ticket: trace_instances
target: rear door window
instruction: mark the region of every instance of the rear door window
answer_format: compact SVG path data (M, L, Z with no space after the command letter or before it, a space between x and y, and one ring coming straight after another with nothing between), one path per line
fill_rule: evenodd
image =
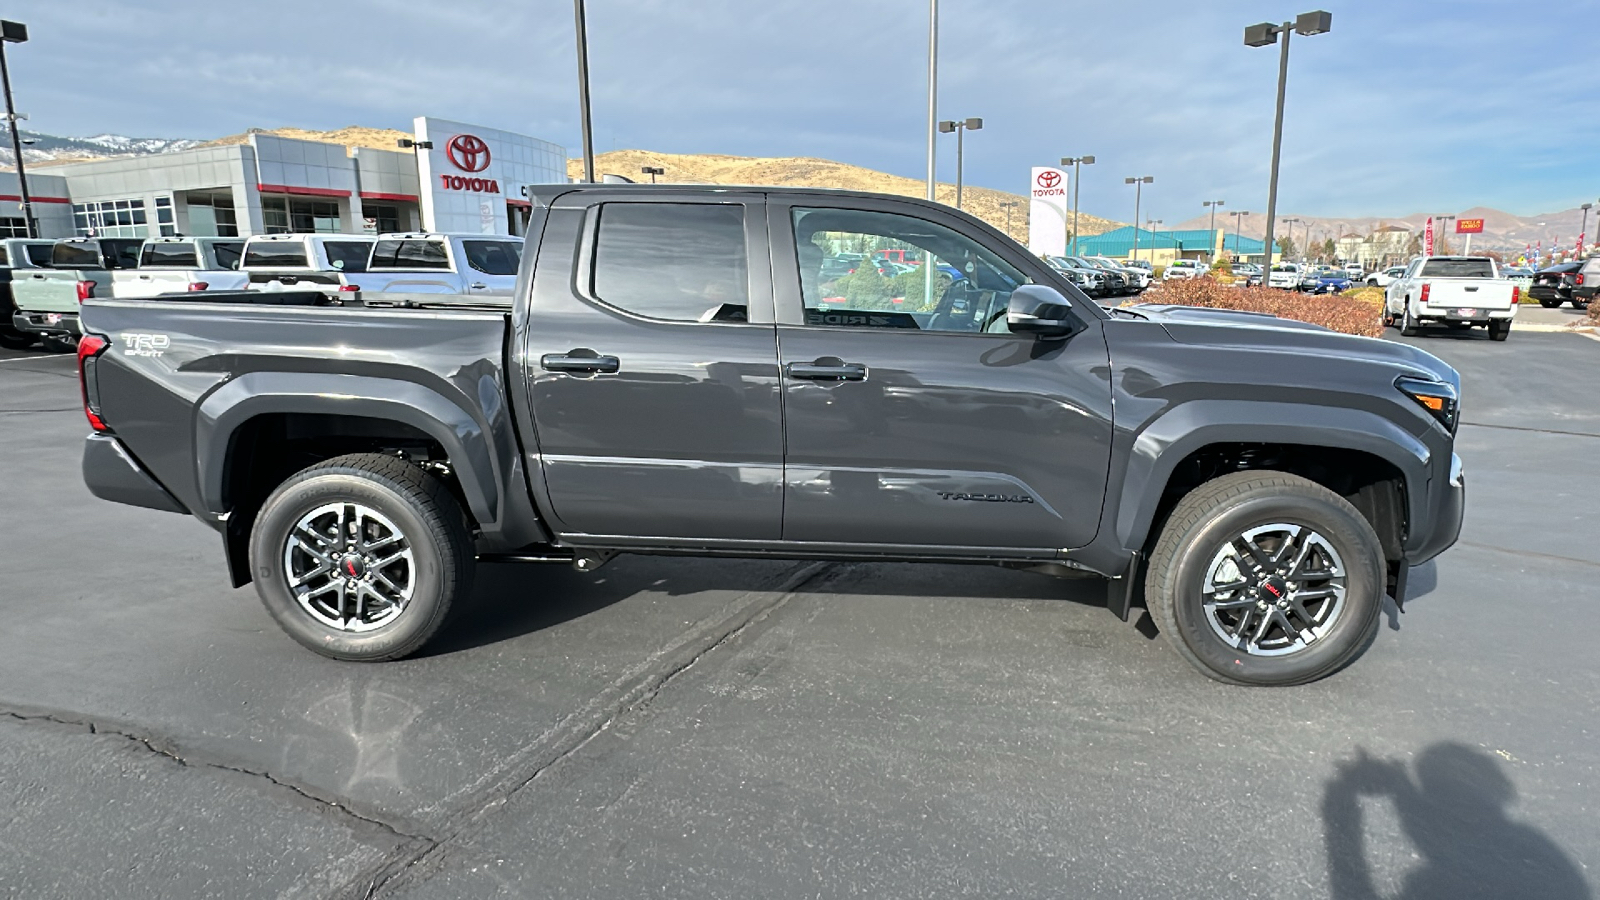
M198 268L199 264L195 244L186 242L161 242L145 244L139 262L140 267L177 267Z
M397 252L395 266L402 269L429 270L448 270L450 266L447 254L442 241L434 240L404 240Z
M247 268L304 268L309 265L304 243L300 241L261 241L247 244L243 258L243 266Z
M370 254L373 248L372 242L340 241L326 241L324 247L330 267L345 272L357 273L366 271Z
M744 207L728 204L644 203L610 203L599 206L591 285L594 298L630 313L664 320L694 322L746 322L749 302L748 259L744 231Z
M491 275L508 276L517 274L520 257L521 243L506 241L493 241L465 240L463 246L468 264L473 270Z
M80 242L68 243L64 242L54 245L50 263L53 267L70 269L85 268L101 268L101 258L98 245L92 242Z
M243 242L218 242L211 245L218 268L226 270L238 269L240 265L243 246Z

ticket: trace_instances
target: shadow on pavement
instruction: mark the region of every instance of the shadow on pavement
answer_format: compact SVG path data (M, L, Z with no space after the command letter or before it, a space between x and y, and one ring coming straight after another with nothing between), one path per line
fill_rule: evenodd
M1492 756L1472 747L1449 742L1430 745L1417 756L1413 775L1402 761L1373 758L1358 748L1356 758L1339 764L1335 776L1327 783L1322 806L1332 900L1372 900L1381 896L1370 860L1361 797L1387 798L1420 863L1406 873L1395 896L1409 900L1455 900L1462 898L1543 898L1547 900L1585 900L1593 896L1576 863L1554 842L1535 827L1508 818L1506 807L1516 800L1516 789Z

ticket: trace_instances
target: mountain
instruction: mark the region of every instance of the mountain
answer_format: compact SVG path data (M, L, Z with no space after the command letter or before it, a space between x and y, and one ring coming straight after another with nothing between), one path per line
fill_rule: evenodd
M111 134L102 134L84 138L56 136L23 130L18 131L24 142L23 157L28 165L38 165L131 155L145 155L187 149L200 145L201 141L186 139L158 138L140 138ZM0 130L0 165L14 169L15 161L8 134Z
M808 157L765 158L707 154L668 154L639 150L617 150L596 155L596 174L615 173L635 180L648 179L639 172L644 165L666 169L661 181L688 184L819 187L877 192L916 197L926 197L925 180L895 175L835 161ZM1027 242L1029 197L992 189L963 185L963 208L1005 232L1009 213L1009 234L1023 243ZM1080 212L1080 229L1084 235L1098 234L1119 227L1121 223ZM939 202L955 205L955 185L940 182L937 193ZM582 159L568 161L568 174L575 178L582 178ZM1016 203L1009 210L1001 203Z
M1525 246L1541 243L1546 253L1555 247L1573 249L1584 220L1583 210L1576 208L1531 216L1519 216L1493 208L1476 207L1459 212L1436 212L1431 215L1455 215L1458 219L1479 218L1484 219L1484 231L1471 239L1475 249L1521 252ZM1403 216L1346 218L1306 216L1289 212L1278 215L1276 230L1279 237L1290 233L1297 247L1305 244L1308 224L1312 241L1317 244L1328 237L1338 238L1348 234L1365 235L1383 226L1400 226L1419 234L1424 230L1429 213L1415 213ZM1240 234L1260 239L1265 235L1265 216L1253 209L1251 215L1241 218ZM1454 234L1454 224L1442 221L1439 225L1454 251L1461 248L1464 237ZM1209 216L1199 216L1173 226L1177 229L1208 228ZM1596 232L1600 230L1600 216L1591 215L1587 224L1586 246L1594 244ZM1235 220L1224 213L1217 216L1218 226L1233 230ZM1292 225L1284 225L1285 218L1300 220Z

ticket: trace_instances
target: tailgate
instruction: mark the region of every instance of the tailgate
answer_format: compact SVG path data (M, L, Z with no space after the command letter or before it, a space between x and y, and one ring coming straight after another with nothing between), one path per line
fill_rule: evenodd
M1508 281L1497 279L1492 280L1478 279L1430 279L1425 282L1429 291L1427 304L1431 307L1505 310L1512 307L1512 297L1515 286Z
M105 283L108 273L100 271L60 270L34 270L21 277L14 273L12 287L13 299L18 310L28 312L77 312L79 307L78 282L84 280Z
M190 283L196 280L196 272L192 270L131 270L112 273L112 296L118 298L147 298L163 293L187 291Z

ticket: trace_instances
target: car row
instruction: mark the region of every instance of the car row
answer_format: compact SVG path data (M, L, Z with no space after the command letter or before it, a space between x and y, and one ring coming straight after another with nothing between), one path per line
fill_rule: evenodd
M522 252L522 239L512 236L417 233L373 235L325 234L272 234L238 238L216 237L162 237L158 238L82 237L48 241L5 241L2 279L6 328L0 331L0 344L17 349L38 340L50 351L70 351L79 333L78 310L84 300L94 297L141 299L173 293L240 290L275 291L312 289L327 293L368 292L509 296Z
M1106 257L1059 256L1049 258L1045 261L1054 269L1064 275L1089 296L1097 299L1138 295L1148 288L1152 279L1150 271L1141 265L1122 264Z
M1555 308L1569 302L1574 308L1587 308L1600 288L1600 255L1583 261L1576 261L1554 265L1541 270L1533 275L1527 294L1546 308Z

